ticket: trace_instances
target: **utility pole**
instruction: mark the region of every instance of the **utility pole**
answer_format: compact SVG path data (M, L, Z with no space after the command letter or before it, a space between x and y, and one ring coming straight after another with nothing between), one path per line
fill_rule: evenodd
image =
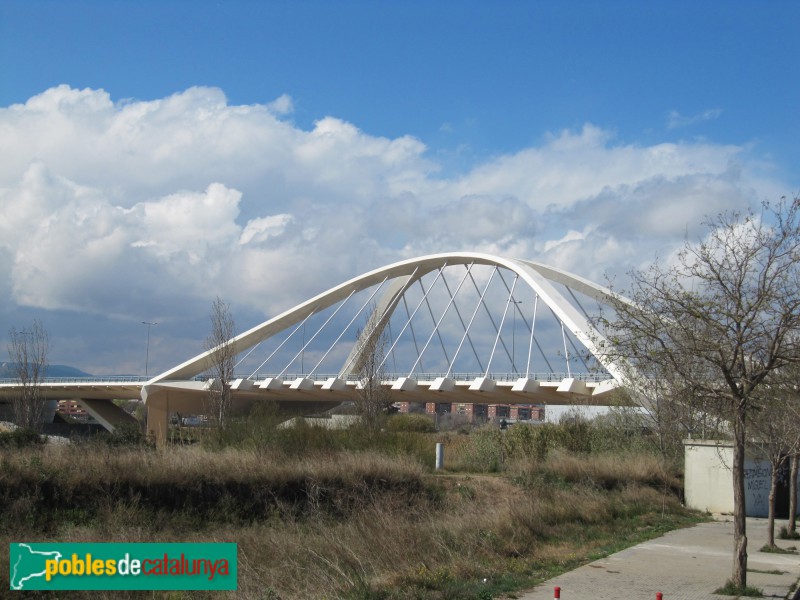
M150 340L150 331L151 327L159 324L155 322L142 321L141 323L147 326L147 336L146 357L145 372L145 376L148 377L149 350Z

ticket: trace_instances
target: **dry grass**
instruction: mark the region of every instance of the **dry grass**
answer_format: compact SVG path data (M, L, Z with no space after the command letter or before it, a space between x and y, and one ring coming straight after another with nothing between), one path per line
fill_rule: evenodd
M653 458L636 455L574 455L552 452L543 461L523 454L507 463L508 475L433 473L410 456L333 450L300 455L272 449L207 451L200 448L177 448L166 452L86 446L0 451L0 499L5 505L0 530L9 540L82 542L227 541L239 544L239 599L381 598L478 598L525 586L634 537L683 521L685 515L669 489L678 481ZM163 598L232 597L224 594L146 594L109 592L105 598ZM0 546L0 562L7 560L8 545Z
M548 475L569 483L580 483L608 490L623 488L632 484L654 487L664 487L671 490L678 490L682 488L682 483L675 473L668 469L660 458L651 454L626 452L583 455L572 454L562 451L549 454L545 460L519 460L510 467L511 472L526 478Z

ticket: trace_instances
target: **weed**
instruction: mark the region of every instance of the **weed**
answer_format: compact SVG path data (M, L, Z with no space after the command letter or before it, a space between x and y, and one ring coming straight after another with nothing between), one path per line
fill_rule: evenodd
M800 533L796 530L789 532L786 526L781 526L780 530L778 535L779 539L790 539L795 540L800 539Z
M786 571L776 570L778 569L768 570L752 569L748 568L748 572L777 575L782 575L787 573Z
M796 547L782 548L776 545L771 546L765 545L758 550L761 552L779 554L798 554Z
M713 592L715 594L733 596L758 597L763 597L763 590L750 586L740 586L735 584L729 579L724 585Z

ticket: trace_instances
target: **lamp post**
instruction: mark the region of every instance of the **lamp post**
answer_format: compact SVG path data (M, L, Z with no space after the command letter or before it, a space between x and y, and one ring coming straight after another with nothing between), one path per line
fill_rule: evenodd
M513 310L512 340L512 370L513 374L517 373L515 362L515 337L516 321L517 305L522 304L522 300L517 301L512 298L508 301L515 305L512 310Z
M145 376L148 377L149 350L150 338L150 330L151 326L154 326L158 324L157 322L152 322L142 321L141 323L147 326L147 340L146 355Z

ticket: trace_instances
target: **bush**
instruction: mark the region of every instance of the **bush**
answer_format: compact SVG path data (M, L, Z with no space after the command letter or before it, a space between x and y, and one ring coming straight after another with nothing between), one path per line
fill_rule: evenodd
M46 440L35 430L23 428L18 428L12 431L0 433L0 448L22 448L36 446L44 444Z
M131 423L116 426L113 432L105 432L97 435L96 440L105 444L111 447L140 446L146 446L150 445L149 441L138 424Z
M421 414L395 414L388 419L386 425L386 430L392 432L405 432L432 433L436 431L434 421L430 416Z

